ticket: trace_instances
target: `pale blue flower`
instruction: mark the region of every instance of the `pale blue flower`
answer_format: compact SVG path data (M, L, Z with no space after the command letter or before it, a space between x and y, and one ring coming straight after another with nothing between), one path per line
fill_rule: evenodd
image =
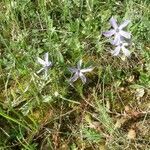
M84 85L86 82L86 78L84 74L84 73L89 72L91 72L94 68L90 66L90 67L82 69L81 68L82 64L82 60L80 60L77 64L77 68L69 68L69 71L72 73L74 73L73 77L69 80L71 84L72 83L75 82L79 77L82 81Z
M131 38L131 34L130 33L123 30L123 28L125 28L130 22L129 20L125 20L121 25L118 25L116 19L114 19L113 16L110 20L110 23L113 28L113 29L110 30L103 33L104 36L109 37L113 36L114 34L114 39L111 43L114 45L119 45L122 40L122 39L127 38L125 39L129 39Z
M118 56L121 50L122 50L122 52L125 56L129 57L131 53L126 47L127 45L128 47L128 43L124 42L121 41L119 45L116 46L115 50L111 52L113 56Z
M37 59L38 63L40 63L43 67L36 73L39 73L43 71L44 69L46 77L47 75L48 69L52 66L52 62L50 61L49 60L48 51L46 54L45 52L44 60L38 57Z

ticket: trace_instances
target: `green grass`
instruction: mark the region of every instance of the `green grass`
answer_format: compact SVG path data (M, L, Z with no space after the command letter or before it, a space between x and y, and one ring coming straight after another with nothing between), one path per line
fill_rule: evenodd
M33 0L2 0L0 3L0 97L0 150L11 150L15 149L22 150L45 150L49 149L56 150L76 150L80 149L99 150L106 150L104 149L117 150L130 149L146 150L150 149L149 137L150 129L149 125L150 119L150 39L150 4L149 0L125 0L121 1L111 0ZM111 46L102 33L110 28L109 20L113 15L120 23L125 19L131 19L131 24L126 29L132 33L132 40L129 49L132 53L130 58L117 57L113 57L110 53ZM84 86L80 80L74 83L74 87L69 85L68 80L71 76L68 67L74 66L82 57L85 67L92 65L96 68L92 72L86 75L88 81ZM37 56L42 58L45 52L49 52L50 59L53 63L53 67L48 72L49 76L46 80L41 74L37 76L36 72L42 67L37 63ZM136 132L136 137L132 139L128 138L131 128ZM142 93L136 92L144 90L144 95L138 96ZM123 124L119 122L124 119ZM122 125L118 126L117 122Z

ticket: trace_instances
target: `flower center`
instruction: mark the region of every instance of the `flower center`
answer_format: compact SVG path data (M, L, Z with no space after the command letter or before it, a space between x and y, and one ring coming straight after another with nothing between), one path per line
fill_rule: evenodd
M80 70L79 69L77 70L78 74L80 74Z
M120 43L120 47L124 46L123 45L123 43Z
M118 34L120 30L119 29L118 27L116 30L116 31Z
M45 64L45 67L49 68L51 66L51 62L50 64L49 62Z

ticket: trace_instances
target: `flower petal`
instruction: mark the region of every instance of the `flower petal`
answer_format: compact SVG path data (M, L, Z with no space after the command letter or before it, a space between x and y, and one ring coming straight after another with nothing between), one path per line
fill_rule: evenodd
M52 62L50 60L47 65L47 67L51 67L52 66Z
M120 34L115 34L114 40L110 43L113 45L119 45L121 41L121 37Z
M119 27L119 29L122 29L127 26L130 22L130 20L125 20Z
M115 29L119 28L118 27L116 20L113 16L110 20L110 22L111 26Z
M48 57L49 59L48 55L48 51L46 54L45 52L45 61L47 65L49 62Z
M117 56L119 54L120 50L120 46L117 46L113 52L112 50L112 55L115 56Z
M122 47L122 50L125 56L129 57L131 53L129 50L124 47Z
M122 30L118 33L120 33L120 35L128 39L132 38L131 37L131 34Z
M45 61L38 57L37 60L39 63L45 66Z
M38 72L37 70L37 74L38 74L44 70L46 68L41 68Z
M70 79L70 82L75 82L78 78L79 77L78 73L73 74L75 75Z
M69 71L73 73L77 72L79 70L76 68L71 67L67 69L69 70Z
M81 72L79 75L84 85L86 82L86 78Z
M104 32L103 33L104 36L107 37L111 37L115 32L115 30L114 29Z
M87 68L79 70L83 73L87 72L91 72L94 68L95 67L89 67Z
M82 59L78 61L80 62L77 63L77 67L80 71L82 64Z
M122 42L122 45L125 47L129 45L128 43L124 42Z

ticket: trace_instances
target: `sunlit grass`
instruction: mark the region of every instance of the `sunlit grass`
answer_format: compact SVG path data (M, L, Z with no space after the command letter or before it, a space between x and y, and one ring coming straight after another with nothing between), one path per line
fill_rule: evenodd
M24 0L12 1L3 0L0 3L0 29L1 33L0 38L0 135L0 149L27 149L31 150L42 149L52 149L56 150L61 149L67 150L86 149L114 149L114 150L127 148L130 149L150 149L149 140L149 133L150 129L148 125L149 119L150 79L150 47L149 43L150 39L150 30L149 26L150 16L150 4L149 0L126 0L122 1L108 0L104 1L96 0L51 0ZM109 20L113 16L120 22L126 19L132 20L127 29L132 35L132 39L128 48L131 52L131 57L113 57L110 52L113 48L106 37L101 33L110 29ZM83 85L81 80L77 80L72 87L69 82L71 75L68 68L76 65L82 58L85 69L90 65L95 69L86 74L87 83ZM47 51L49 55L49 59L53 64L47 72L47 78L43 73L37 74L41 67L37 60L38 57L42 58ZM128 134L131 129L136 131L136 137L132 139L128 139Z

